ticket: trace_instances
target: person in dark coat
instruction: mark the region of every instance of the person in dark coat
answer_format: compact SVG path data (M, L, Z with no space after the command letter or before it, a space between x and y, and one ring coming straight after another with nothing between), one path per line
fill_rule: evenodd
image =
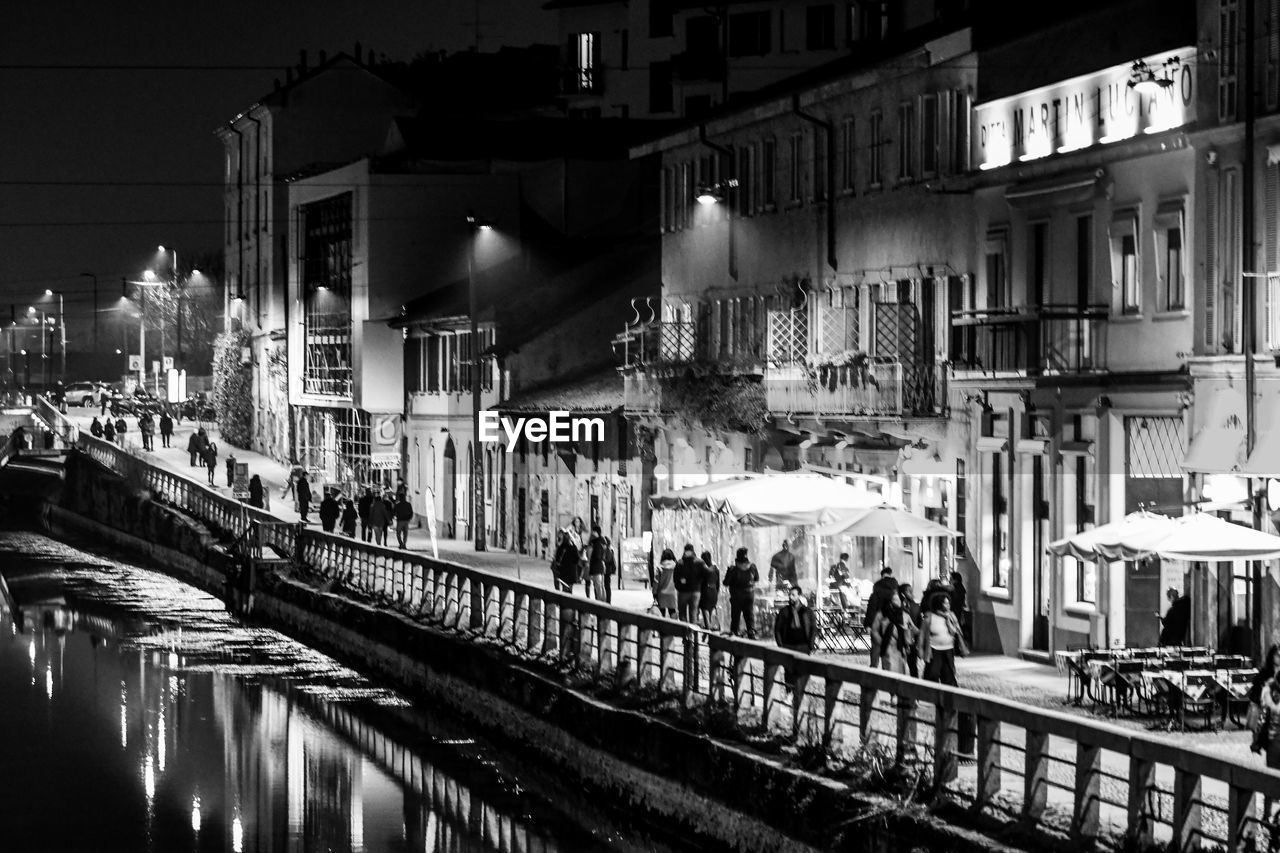
M234 454L229 454L225 462L225 468L227 484L228 487L233 486L234 482L236 459Z
M773 583L776 589L786 590L797 584L796 564L795 557L789 549L789 543L786 539L782 541L780 550L771 557L768 580Z
M154 423L150 413L144 412L138 419L138 423L139 431L141 436L143 449L149 451L153 451L153 441Z
M115 430L114 423L108 418L102 427L103 438L107 441L114 443L116 435Z
M586 548L586 554L588 566L588 575L585 590L588 596L602 601L606 600L605 587L605 546L599 525L593 525Z
M171 446L171 440L174 426L174 422L167 408L162 413L159 419L159 431L162 441L162 448L168 448Z
M720 576L709 551L704 551L700 556L703 567L703 573L698 607L700 624L709 630L721 631L718 610L718 600L720 588Z
M816 635L816 622L813 612L807 605L801 588L794 585L790 588L788 604L779 610L775 619L774 630L775 641L779 647L804 654L812 654ZM784 668L784 679L788 689L794 690L794 674L789 666Z
M264 489L259 475L255 474L250 479L248 487L249 495L249 505L260 509L264 508Z
M350 538L355 538L358 518L358 514L354 503L348 498L343 501L343 508L340 523L343 534Z
M202 457L202 449L199 432L193 432L190 436L188 442L187 450L189 454L189 467L195 467L196 463L197 457Z
M217 446L215 442L208 442L204 449L204 463L207 469L209 485L214 485L216 474L218 457Z
M728 592L730 604L731 618L730 633L738 636L740 620L745 618L745 631L748 639L755 639L754 612L754 594L755 586L759 581L759 574L755 564L748 559L748 548L738 548L734 564L727 569L723 579L723 586Z
M361 540L366 542L372 541L372 527L369 520L371 507L374 500L373 492L369 487L365 487L364 492L358 500L357 507L357 512L361 527Z
M612 600L612 589L613 579L617 572L617 563L616 556L609 537L603 537L605 574L604 572L604 585L605 601L610 604Z
M371 503L369 515L369 525L372 530L374 544L382 546L386 544L387 530L393 516L391 508L381 496L374 496Z
M903 610L909 617L913 625L918 629L921 624L922 614L920 603L914 599L911 584L901 584L898 588L898 594ZM907 652L907 659L908 671L913 678L919 677L918 656L918 643L912 643Z
M341 509L336 499L331 491L325 490L324 497L320 503L318 512L323 531L331 533L335 530L336 525L341 513Z
M679 614L680 621L695 623L698 617L698 608L702 585L702 578L705 568L701 560L696 557L694 546L688 542L684 547L682 557L675 569L674 580L677 593Z
M100 438L103 436L103 426L98 417L95 416L92 421L90 427L90 432L93 437Z
M295 489L300 519L303 524L307 524L312 495L311 488L304 471L299 476Z
M397 497L394 503L393 514L398 545L401 550L407 550L407 539L410 525L415 515L411 503L407 500L407 491Z
M123 417L119 417L116 421L115 426L115 431L121 445L123 446L125 442L125 436L128 430L126 421Z
M573 537L567 528L557 532L557 543L552 563L552 570L555 587L558 591L572 593L574 585L577 581L577 576L580 557L580 551Z
M950 574L951 589L949 595L952 611L961 627L962 633L967 643L972 644L972 620L967 597L967 590L961 573L953 570Z
M864 626L870 628L878 614L882 612L886 602L898 595L898 583L893 577L893 571L891 567L885 566L881 571L881 578L873 585L872 593L867 602L864 614ZM870 667L875 668L880 668L880 657L878 645L873 642L870 652Z
M1167 597L1170 605L1163 619L1159 640L1160 646L1180 646L1185 644L1191 618L1190 601L1189 596L1180 596L1177 588L1168 588Z

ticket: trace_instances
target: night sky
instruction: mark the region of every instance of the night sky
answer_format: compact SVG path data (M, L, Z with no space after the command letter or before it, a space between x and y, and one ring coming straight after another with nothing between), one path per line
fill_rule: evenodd
M555 40L555 15L540 11L540 0L312 0L306 3L236 0L202 3L143 0L120 3L53 0L10 7L0 25L0 316L7 320L10 302L21 312L49 288L66 291L69 337L85 331L92 309L91 282L78 273L97 273L104 293L118 298L120 276L134 278L154 260L156 244L176 246L185 257L221 250L221 149L212 131L266 93L305 47L314 66L320 52L352 51L356 42L393 60L406 60L427 49L463 50L474 43L477 4L481 23L481 50Z

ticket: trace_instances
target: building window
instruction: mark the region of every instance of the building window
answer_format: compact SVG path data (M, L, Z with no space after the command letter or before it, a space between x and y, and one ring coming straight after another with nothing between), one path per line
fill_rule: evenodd
M739 215L748 216L755 212L752 199L754 188L751 180L752 168L752 148L748 146L740 146L738 150L734 171L738 184L733 190L736 211Z
M673 112L674 106L672 64L668 61L650 63L649 69L649 112L654 113L666 113Z
M1076 523L1077 533L1085 530L1090 511L1088 503L1089 493L1088 458L1083 455L1074 457L1073 472L1076 514ZM1094 560L1077 561L1076 601L1081 603L1096 604L1097 574L1097 565Z
M1113 220L1111 233L1113 280L1114 286L1119 295L1121 313L1135 315L1141 312L1141 286L1138 247L1137 214L1131 209L1117 214Z
M803 148L802 144L803 139L801 134L794 134L790 140L789 154L790 168L790 191L789 200L793 203L801 202L803 185L802 176Z
M847 4L846 33L848 44L852 45L868 41L872 42L885 40L888 30L888 18L886 0L860 0Z
M767 207L772 207L776 205L776 142L773 138L762 141L761 154L762 193L763 204Z
M1238 0L1220 0L1219 17L1220 28L1218 35L1218 109L1220 122L1234 120L1237 108L1237 84L1239 31Z
M1186 279L1184 245L1184 220L1181 202L1161 206L1156 215L1156 233L1158 270L1160 286L1158 308L1163 311L1180 311L1186 309Z
M935 176L938 172L939 154L939 117L938 100L936 95L926 95L921 100L921 130L920 134L921 144L920 152L922 176L927 178Z
M882 183L882 154L885 141L882 136L882 113L877 110L870 114L870 129L869 174L869 183L872 188L879 188Z
M993 556L992 562L991 587L995 589L1004 590L1008 588L1009 551L1008 542L1008 503L1003 475L1002 454L997 452L991 455L992 548Z
M813 134L813 164L812 168L813 184L812 197L818 200L825 200L827 196L827 145L826 130L816 127Z
M914 108L912 102L903 102L899 105L898 116L898 180L907 181L913 178L915 161Z
M600 62L600 34L595 32L571 33L569 39L569 48L571 52L571 79L569 83L569 91L579 93L592 93L598 91Z
M987 304L988 308L1012 308L1012 287L1009 274L1008 257L1008 236L1005 230L988 233L985 250L984 267L986 278Z
M1049 271L1049 231L1047 222L1037 222L1030 225L1028 239L1029 282L1031 289L1031 304L1038 305L1043 304L1046 300Z
M848 192L853 191L855 186L856 154L855 147L854 118L848 117L841 122L840 131L841 159L841 189Z
M1093 297L1093 253L1092 216L1084 215L1076 218L1076 302L1081 307L1091 304Z
M303 376L305 393L350 398L352 391L352 319L351 310L352 234L352 193L343 194L305 205L301 213L303 255L301 266L304 338L304 354Z
M951 136L952 152L951 172L958 174L968 171L970 164L970 127L972 106L970 96L965 92L959 90L952 92Z
M759 56L767 55L771 48L771 13L766 11L731 14L729 18L729 56L734 57Z
M822 4L808 7L806 11L806 49L811 50L822 50L834 48L835 44L835 4Z

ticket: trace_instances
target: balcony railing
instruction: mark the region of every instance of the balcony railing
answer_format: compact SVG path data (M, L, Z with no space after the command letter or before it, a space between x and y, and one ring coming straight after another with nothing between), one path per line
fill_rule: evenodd
M1105 330L1109 312L1106 306L1043 305L1018 308L998 308L953 312L951 351L953 364L956 370L1033 375L1093 372L1105 369Z
M895 362L869 364L866 368L846 367L807 368L800 365L788 365L771 368L766 371L764 384L767 404L772 413L849 417L874 417L937 416L946 413L946 374L941 365L914 365Z
M619 347L623 368L637 368L684 365L705 357L705 348L699 345L696 323L689 321L662 321L631 327L614 342Z

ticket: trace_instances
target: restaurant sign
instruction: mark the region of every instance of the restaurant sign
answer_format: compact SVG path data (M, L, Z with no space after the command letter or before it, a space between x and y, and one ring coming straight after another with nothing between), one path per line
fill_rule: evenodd
M973 160L981 169L992 169L1017 161L1023 162L1180 127L1195 120L1194 47L1148 57L1135 64L1123 64L974 107ZM1131 88L1130 82L1139 78L1138 68L1148 69L1155 78L1168 84Z

